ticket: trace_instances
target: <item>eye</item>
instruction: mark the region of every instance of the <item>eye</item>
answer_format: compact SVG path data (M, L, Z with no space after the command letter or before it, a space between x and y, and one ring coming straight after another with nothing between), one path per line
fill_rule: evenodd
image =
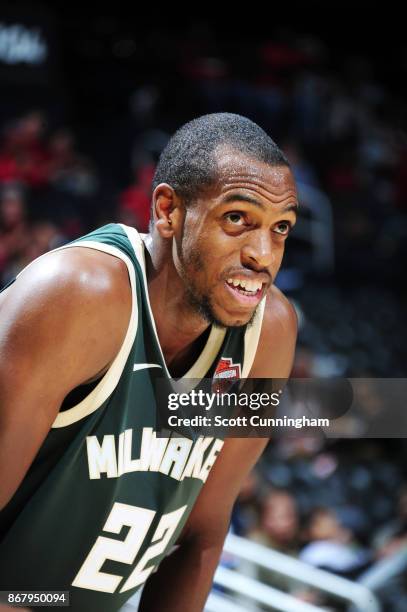
M281 235L286 235L290 232L291 228L291 224L288 222L284 221L277 224L273 231Z
M244 219L242 214L237 212L226 213L225 217L228 221L234 225L243 225L244 223Z

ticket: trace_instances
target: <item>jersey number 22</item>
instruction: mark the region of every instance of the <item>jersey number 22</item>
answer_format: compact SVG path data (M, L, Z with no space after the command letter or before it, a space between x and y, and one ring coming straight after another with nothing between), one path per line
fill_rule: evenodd
M113 507L105 524L103 530L112 533L119 534L123 526L130 526L126 539L122 540L99 536L73 581L71 586L110 593L115 593L124 576L112 574L101 571L102 566L107 559L131 565L135 560L155 516L156 512L152 510L116 502ZM147 565L150 560L162 554L165 550L187 506L183 506L178 509L162 516L151 540L151 544L120 589L120 593L130 590L144 583L155 568L156 564Z

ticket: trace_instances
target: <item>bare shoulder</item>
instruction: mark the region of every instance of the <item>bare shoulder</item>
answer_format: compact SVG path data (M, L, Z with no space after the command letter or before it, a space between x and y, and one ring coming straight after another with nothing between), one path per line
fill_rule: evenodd
M72 247L48 253L29 264L19 275L14 283L0 295L0 309L13 306L18 307L25 305L29 309L33 309L37 302L45 304L47 300L52 300L54 306L62 305L66 307L77 305L82 306L87 302L94 300L98 301L102 298L117 301L117 306L123 297L127 296L130 301L129 284L126 265L122 260L101 251L83 247Z
M272 286L267 296L260 338L256 355L250 374L251 377L266 378L287 378L291 372L297 335L297 317L294 307L283 293L277 287Z
M56 291L64 288L68 285L73 289L79 290L84 289L89 293L119 289L121 284L126 280L126 265L122 260L104 252L89 248L80 246L66 248L56 251L52 251L30 263L20 274L14 283L1 295L6 302L6 297L12 293L13 297L25 290L29 291L34 287L40 290L47 288Z
M131 294L126 265L122 260L100 251L83 247L71 247L49 253L35 261L24 269L13 284L1 295L0 308L1 327L13 340L13 349L17 350L20 344L31 351L42 351L58 343L60 348L78 355L91 352L97 356L88 364L94 375L117 354L125 335L131 311ZM84 363L85 380L90 376Z
M263 327L262 331L266 332L271 329L277 326L282 328L286 333L293 334L297 334L297 316L294 307L280 289L273 285L270 290L267 296L263 322Z

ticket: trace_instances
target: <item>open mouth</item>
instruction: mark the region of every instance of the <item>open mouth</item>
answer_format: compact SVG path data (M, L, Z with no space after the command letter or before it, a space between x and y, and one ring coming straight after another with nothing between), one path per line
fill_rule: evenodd
M241 296L257 299L261 297L263 289L263 283L259 281L251 280L238 280L229 278L226 282L226 285L235 293Z

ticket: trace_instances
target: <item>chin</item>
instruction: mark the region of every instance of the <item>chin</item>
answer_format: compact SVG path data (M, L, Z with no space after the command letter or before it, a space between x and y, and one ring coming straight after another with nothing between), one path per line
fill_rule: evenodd
M257 307L252 311L241 313L230 313L225 307L219 306L211 298L211 296L200 296L188 288L187 297L189 303L196 312L207 322L215 326L225 328L234 328L248 326L252 324L257 308Z
M235 328L247 326L250 326L253 322L256 311L255 309L252 313L245 317L241 315L237 317L230 315L217 316L216 313L211 313L213 314L212 323L215 325L228 328Z

